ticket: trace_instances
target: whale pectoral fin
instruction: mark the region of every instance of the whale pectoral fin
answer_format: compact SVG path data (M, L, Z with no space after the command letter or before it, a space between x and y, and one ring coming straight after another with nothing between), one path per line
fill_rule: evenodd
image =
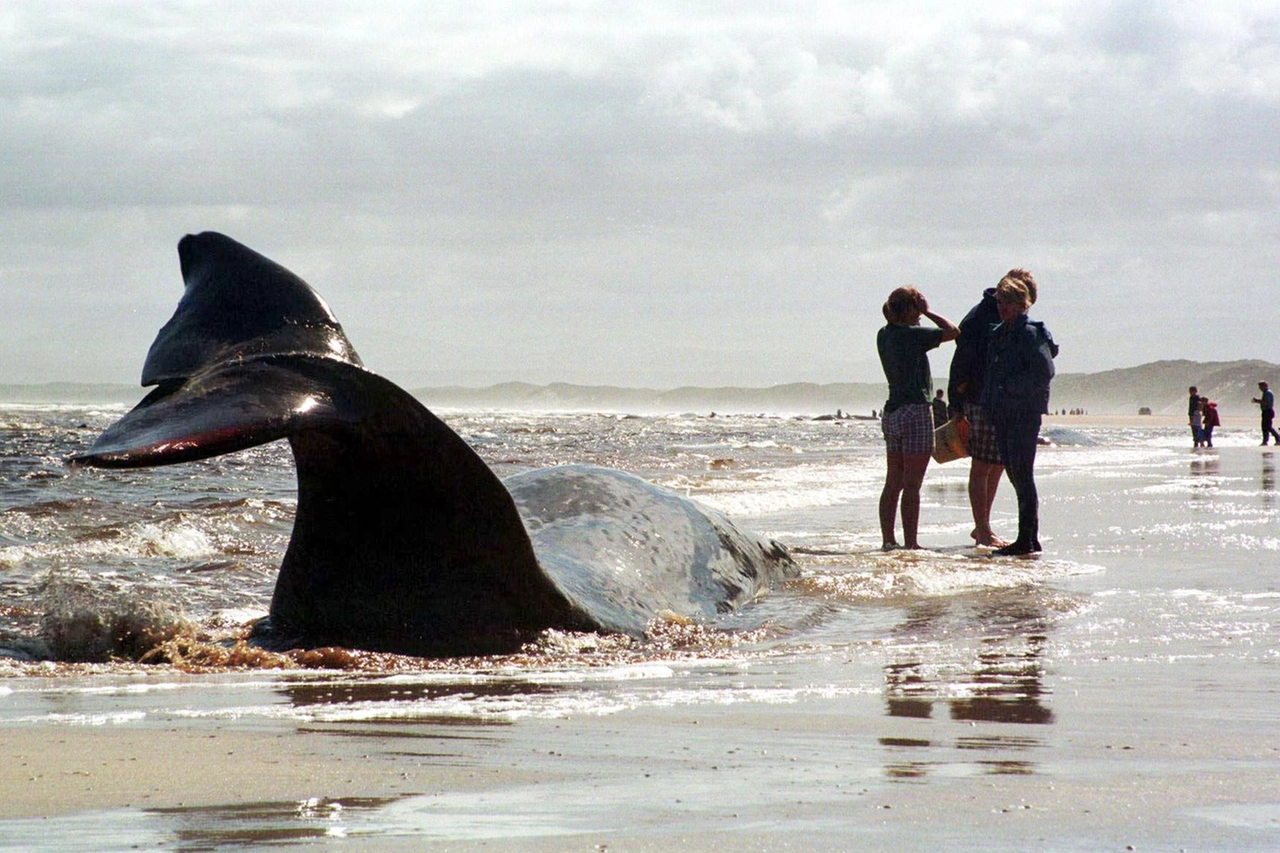
M177 383L167 383L153 390L130 412L104 432L87 452L73 457L70 463L113 468L130 468L166 465L203 459L263 444L288 436L300 418L322 417L333 412L332 400L315 382L280 359L266 359L226 364Z

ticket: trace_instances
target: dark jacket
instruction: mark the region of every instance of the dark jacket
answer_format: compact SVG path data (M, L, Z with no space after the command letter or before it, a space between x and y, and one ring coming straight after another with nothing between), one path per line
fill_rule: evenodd
M985 290L979 303L969 311L959 325L960 333L950 366L947 394L951 414L955 416L962 413L965 402L976 404L981 401L986 365L986 355L992 327L1000 322L995 294L997 290L993 287Z
M987 352L987 367L981 405L997 417L1012 418L1048 413L1050 383L1055 373L1053 360L1060 351L1049 332L1041 322L1029 320L1024 313L1007 326L1001 323L992 327Z

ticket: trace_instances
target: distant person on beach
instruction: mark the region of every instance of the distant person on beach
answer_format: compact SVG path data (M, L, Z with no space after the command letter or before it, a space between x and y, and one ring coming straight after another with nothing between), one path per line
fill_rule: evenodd
M933 421L935 429L948 421L948 407L944 397L944 393L943 389L938 389L935 396L932 401L932 407Z
M899 287L892 292L881 309L888 324L877 333L877 349L889 388L889 395L881 415L887 460L886 478L879 503L879 517L884 551L900 547L895 538L896 516L900 502L904 536L901 548L918 549L917 535L921 484L934 447L932 396L932 377L927 352L959 336L959 329L947 319L930 311L925 297L915 287ZM936 327L927 328L920 325L921 316L928 318Z
M1203 432L1204 446L1213 448L1212 439L1213 432L1216 426L1220 425L1220 418L1217 409L1216 403L1211 402L1207 397L1201 396L1200 399L1202 409L1203 423Z
M997 287L985 289L978 304L971 309L959 325L961 332L950 367L948 390L949 407L953 416L965 418L969 424L968 451L971 459L968 483L968 493L975 525L971 535L977 545L999 548L1010 544L995 535L990 524L990 514L1000 480L1004 470L996 444L994 428L989 415L981 405L986 367L987 350L992 331L1001 321L996 298ZM1038 288L1032 274L1024 269L1014 268L1003 277L1019 280L1026 286L1031 304L1035 304Z
M1280 435L1273 427L1275 414L1274 393L1270 390L1267 382L1261 380L1257 385L1261 392L1261 397L1252 398L1252 402L1259 404L1261 409L1262 446L1266 446L1270 438L1274 437L1278 446L1280 446Z
M1025 282L1008 275L997 285L995 297L1001 323L993 329L987 352L987 365L981 403L992 419L999 456L1018 497L1018 535L1015 541L996 550L997 556L1020 555L1042 550L1038 537L1038 495L1034 479L1034 465L1042 417L1048 410L1050 384L1054 374L1054 359L1060 350L1043 323L1029 320L1026 314L1031 305L1030 291Z
M1200 446L1200 438L1199 431L1196 425L1197 414L1201 411L1200 397L1197 386L1190 386L1188 390L1188 422L1191 430L1194 448Z
M1199 396L1194 397L1194 408L1189 411L1189 419L1193 440L1193 448L1198 448L1202 447L1204 443L1203 420L1203 405Z

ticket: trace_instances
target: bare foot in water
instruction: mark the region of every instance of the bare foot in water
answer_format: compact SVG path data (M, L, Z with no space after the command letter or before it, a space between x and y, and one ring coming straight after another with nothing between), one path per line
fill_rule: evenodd
M1001 539L992 532L988 531L985 535L980 533L975 529L970 535L975 541L976 545L981 546L997 548L1007 547L1010 543Z
M895 541L889 541L882 543L881 550L884 552L894 551L899 549L902 547Z

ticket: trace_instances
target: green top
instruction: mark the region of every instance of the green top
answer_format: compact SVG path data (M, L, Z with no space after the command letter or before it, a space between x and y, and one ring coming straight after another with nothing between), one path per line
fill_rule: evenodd
M942 342L943 330L937 327L903 326L890 324L882 328L877 334L877 347L889 388L889 396L884 408L886 414L904 405L917 404L929 404L934 389L927 351L937 347Z

